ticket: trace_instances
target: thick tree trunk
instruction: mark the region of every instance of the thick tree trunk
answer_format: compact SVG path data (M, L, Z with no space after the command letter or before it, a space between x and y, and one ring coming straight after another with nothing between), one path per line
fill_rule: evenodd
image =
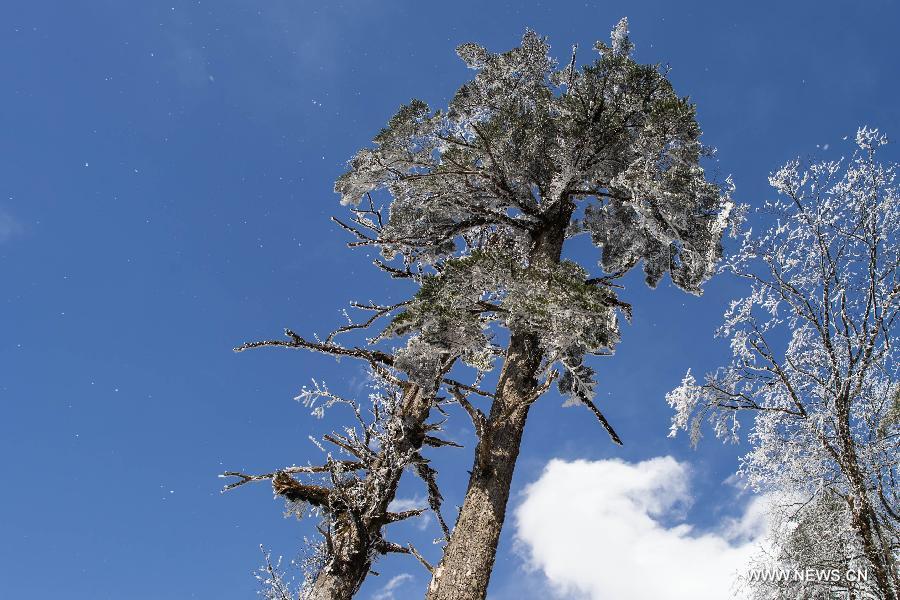
M467 493L452 535L426 595L427 600L444 600L483 599L486 594L501 530L504 522L512 479L532 395L537 386L535 375L541 359L540 352L532 336L513 335L498 387L498 392L478 445Z
M426 423L432 403L432 395L416 385L407 384L398 413L392 420L392 445L382 448L374 464L367 473L364 485L365 508L363 512L347 510L333 512L328 540L330 559L318 575L308 596L309 600L349 600L356 594L369 572L373 559L381 550L383 528L389 521L388 505L394 499L399 482L408 461L397 460L398 457L410 456L421 448L426 432Z
M486 596L500 535L505 518L512 480L529 409L538 390L537 376L543 357L537 335L513 331L492 406L477 447L466 496L451 537L426 593L426 600L483 600ZM551 267L559 262L566 229L572 208L562 204L558 215L536 238L530 257L532 268Z

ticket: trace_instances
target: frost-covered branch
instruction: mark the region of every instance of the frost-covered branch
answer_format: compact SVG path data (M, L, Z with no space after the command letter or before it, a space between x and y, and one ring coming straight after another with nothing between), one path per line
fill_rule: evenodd
M226 491L251 482L270 480L275 495L284 499L289 513L300 517L310 512L319 516L323 542L314 551L320 558L315 564L316 571L308 574L309 583L304 598L349 598L362 582L377 556L400 548L409 555L410 549L384 539L384 527L388 524L420 516L425 509L398 511L389 509L402 474L409 469L424 481L428 495L430 509L434 512L446 537L450 533L440 511L441 495L437 485L436 474L420 451L423 445L453 445L431 434L440 429L440 423L425 423L434 399L425 389L408 382L398 386L373 374L370 419L365 418L358 402L340 398L319 382L299 396L309 408L317 409L311 398L323 398L349 408L359 425L323 435L321 440L334 446L337 451L353 456L356 460L336 460L329 455L324 465L296 466L258 475L234 471L225 472L222 477L234 477L238 480L225 487ZM281 589L275 575L269 575L270 589Z

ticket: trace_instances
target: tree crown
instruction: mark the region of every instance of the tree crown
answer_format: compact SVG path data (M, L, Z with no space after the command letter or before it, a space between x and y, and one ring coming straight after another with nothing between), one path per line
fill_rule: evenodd
M345 204L354 205L355 225L344 225L365 245L377 246L386 260L402 260L403 269L380 263L394 275L412 277L423 283L420 293L384 334L415 334L399 354L400 364L427 376L448 352L484 371L499 351L490 342L490 323L538 336L547 366L560 361L568 374L559 381L567 391L590 389L590 372L581 362L587 353L610 353L619 338L617 313L629 309L615 294L610 283L642 261L648 285L655 286L667 272L678 287L696 294L721 255L720 240L732 207L729 190L707 180L700 159L706 155L692 102L676 95L665 71L655 65L638 64L632 57L626 19L614 28L609 44L597 42L598 59L577 69L574 50L570 64L559 70L544 39L527 30L519 47L495 54L476 44L462 44L456 52L477 75L458 89L446 110L433 111L419 99L403 106L374 140L375 147L360 149L334 187ZM565 238L586 232L599 250L603 276L592 277L582 265L559 259ZM384 219L373 198L380 191L390 196L389 215Z

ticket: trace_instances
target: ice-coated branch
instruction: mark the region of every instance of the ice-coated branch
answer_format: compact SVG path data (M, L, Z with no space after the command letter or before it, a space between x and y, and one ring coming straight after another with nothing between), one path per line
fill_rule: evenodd
M371 316L363 322L357 323L352 322L333 331L326 337L324 344L331 344L336 336L347 332L356 330L367 329L373 325L377 320L386 316L404 306L410 303L405 301L388 306L364 305L357 303L350 303L353 307L374 312Z
M290 329L285 329L285 334L290 340L268 340L247 342L233 349L236 353L263 347L279 347L305 349L335 356L348 356L365 360L374 365L393 365L394 359L390 354L377 350L370 350L356 347L348 348L332 342L320 342L308 340L300 336ZM333 338L333 334L328 337Z

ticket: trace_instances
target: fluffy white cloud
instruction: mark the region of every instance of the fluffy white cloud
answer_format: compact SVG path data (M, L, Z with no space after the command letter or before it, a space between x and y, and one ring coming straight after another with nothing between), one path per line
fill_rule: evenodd
M531 566L540 570L558 593L566 598L581 597L593 600L721 600L732 596L735 576L744 570L750 557L757 552L766 530L766 498L751 500L740 519L727 519L715 532L695 533L689 524L667 525L680 519L691 500L689 492L689 468L667 455L631 465L617 460L567 462L559 460L550 461L539 479L525 490L525 500L516 511L517 538L526 551Z

